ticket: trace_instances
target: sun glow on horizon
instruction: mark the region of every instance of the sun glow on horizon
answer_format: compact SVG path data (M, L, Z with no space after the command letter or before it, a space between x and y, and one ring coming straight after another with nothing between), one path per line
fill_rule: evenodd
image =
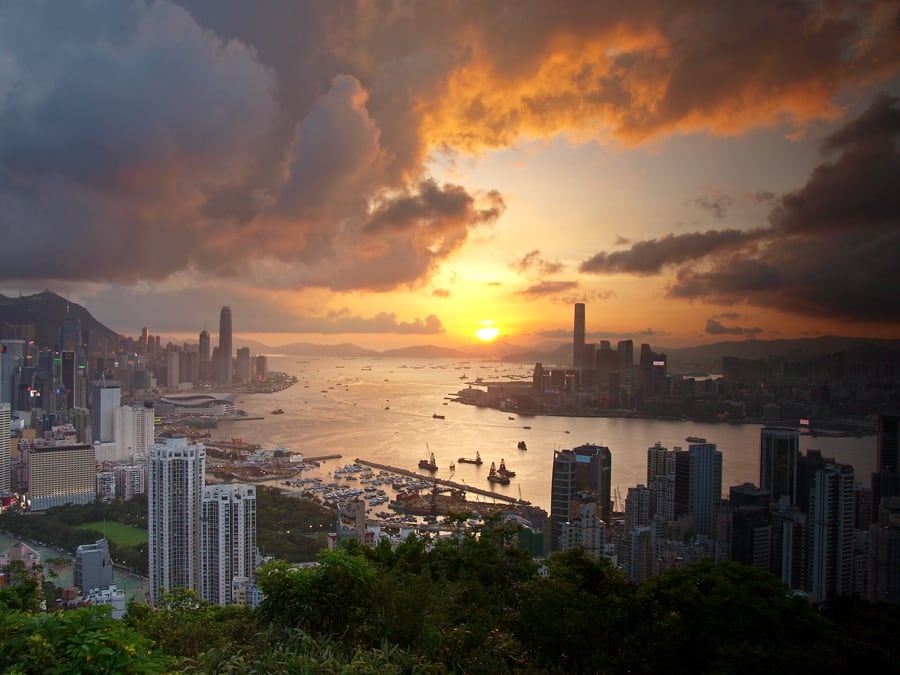
M483 321L481 327L475 331L475 335L481 340L485 342L489 342L495 339L499 335L500 331L491 321Z

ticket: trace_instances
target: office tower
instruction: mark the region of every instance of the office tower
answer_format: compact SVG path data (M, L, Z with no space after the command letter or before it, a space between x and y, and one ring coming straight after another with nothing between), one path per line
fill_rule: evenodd
M878 414L876 421L876 470L872 475L871 483L872 489L873 513L875 519L880 504L883 499L900 495L900 470L898 466L898 424L900 416Z
M151 603L156 604L165 592L177 587L188 588L199 592L201 575L200 560L202 502L206 453L203 444L189 444L186 438L167 438L164 444L153 444L149 450L147 466L149 591Z
M166 385L171 389L177 388L180 382L180 353L176 351L169 351L166 356L166 376Z
M868 602L882 602L896 605L900 603L900 497L888 497L882 501L877 518L877 525L870 526L868 534L867 596Z
M715 444L690 444L688 450L675 452L675 518L689 513L693 521L694 531L700 534L711 535L713 527L713 517L716 505L721 501L722 463L722 453L717 450Z
M235 364L237 380L242 383L245 383L249 382L251 375L251 366L250 349L246 347L237 349L236 354L236 362Z
M113 567L109 552L108 543L105 538L98 540L92 544L85 544L77 547L73 569L73 583L85 596L93 589L108 588L113 582Z
M575 303L574 308L574 330L573 353L573 370L578 371L584 369L584 365L583 361L584 357L585 337L585 303Z
M602 519L608 523L611 513L611 454L608 448L595 445L583 445L570 450L559 450L554 452L551 489L551 517L555 528L552 545L559 546L559 533L558 524L570 520L573 516L572 508L575 504L592 501L600 505Z
M795 429L779 428L762 428L760 439L760 477L759 482L760 488L769 491L771 501L777 501L783 496L787 496L792 504L797 504L797 478L799 451L799 431Z
M115 419L116 409L121 406L121 389L116 381L99 380L95 382L92 391L91 423L92 427L92 440L107 443L115 440Z
M199 365L200 375L200 379L205 381L210 379L210 369L211 349L210 334L204 329L199 335L199 357L200 361Z
M96 460L93 446L88 444L70 444L60 440L58 445L35 442L29 446L23 447L20 443L20 449L24 449L27 480L27 495L30 510L35 511L68 504L87 504L93 502L96 496Z
M617 350L619 358L619 375L620 381L619 386L624 396L623 407L632 407L634 390L634 365L633 340L618 341Z
M149 331L147 327L143 327L141 332L140 345L139 345L141 353L145 354L148 353L150 345L150 338Z
M0 341L0 403L10 403L13 409L24 409L17 403L17 381L21 375L26 359L26 342L22 340L11 340L5 339Z
M236 578L250 579L254 576L256 557L256 490L254 486L241 484L219 484L205 487L203 491L202 513L201 574L200 594L203 599L213 604L222 605L234 604L233 587Z
M255 360L255 378L260 381L265 380L268 374L268 366L267 357L264 355L258 355Z
M626 534L634 529L648 525L650 516L650 491L645 485L636 485L638 486L628 488L628 491L625 502L625 530Z
M0 403L0 494L9 493L11 489L10 459L11 439L11 434L10 430L11 422L11 408L9 403Z
M816 473L810 497L808 537L808 561L807 590L815 601L824 601L832 595L850 595L853 591L852 563L853 549L853 492L854 474L852 466L830 463Z
M660 442L656 442L654 446L648 448L647 455L647 482L648 487L655 477L660 476L665 476L674 473L674 453L666 448L662 446Z
M232 385L232 316L231 311L229 306L223 306L220 315L220 320L218 354L218 375L217 380L219 385L228 386Z
M896 473L900 473L898 462L900 451L898 447L898 426L900 426L900 416L878 414L876 421L876 434L877 470L887 470Z

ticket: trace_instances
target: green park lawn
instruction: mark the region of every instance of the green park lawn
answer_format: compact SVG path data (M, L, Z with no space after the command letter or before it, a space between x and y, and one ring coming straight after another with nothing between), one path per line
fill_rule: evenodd
M106 532L106 538L118 546L128 547L147 543L147 530L142 528L132 526L112 521L95 521L76 526L81 529L88 529L103 533Z

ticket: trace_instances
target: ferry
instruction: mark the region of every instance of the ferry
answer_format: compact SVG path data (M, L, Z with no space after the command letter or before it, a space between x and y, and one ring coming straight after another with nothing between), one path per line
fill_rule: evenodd
M445 419L445 416L440 414L435 413L432 417L435 419L439 419L441 420Z
M707 443L707 439L702 437L694 436L689 436L685 439L688 443L699 444L703 444Z

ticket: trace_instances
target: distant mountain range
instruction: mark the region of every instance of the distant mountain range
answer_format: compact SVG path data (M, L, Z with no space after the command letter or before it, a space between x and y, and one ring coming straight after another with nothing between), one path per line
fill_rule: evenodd
M723 356L733 356L744 359L759 359L774 355L813 357L841 351L876 350L884 352L886 358L900 360L900 340L891 340L824 336L816 338L730 341L684 348L654 347L654 351L667 354L670 372L685 373L715 372L720 369ZM302 342L273 346L235 336L235 347L248 347L256 353L295 356L413 358L498 358L503 361L522 363L543 363L547 365L564 366L572 363L572 342L546 344L534 349L517 351L511 346L493 345L462 350L429 345L424 345L380 351L367 349L350 343L327 345ZM34 295L10 298L0 294L0 337L9 337L8 324L34 323L35 339L41 346L58 344L60 328L66 316L76 316L84 329L93 330L98 337L113 339L119 335L95 319L87 309L48 290Z

